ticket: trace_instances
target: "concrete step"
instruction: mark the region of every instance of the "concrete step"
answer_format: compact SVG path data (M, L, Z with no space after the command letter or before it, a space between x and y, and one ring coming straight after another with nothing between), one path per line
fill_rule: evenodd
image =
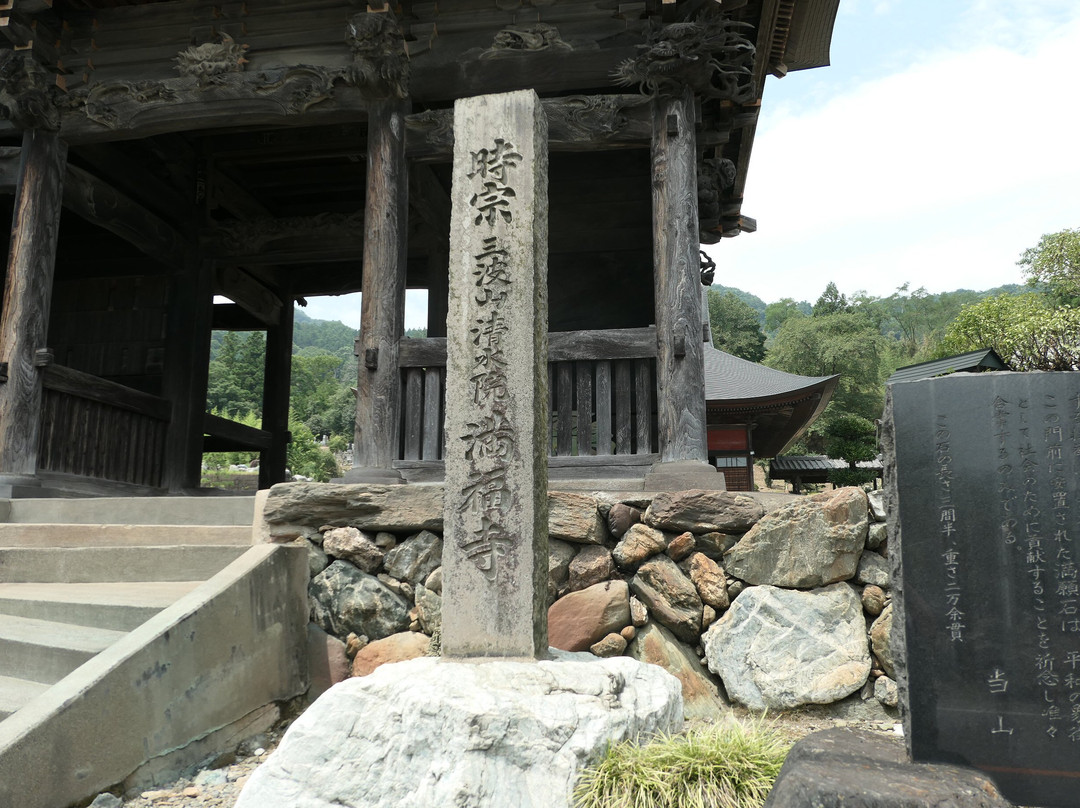
M0 676L0 721L12 714L34 698L47 690L50 685L13 677Z
M62 498L16 499L5 501L0 508L0 521L26 523L168 525L217 525L250 526L253 520L254 508L254 496L172 497L116 497L68 499Z
M177 582L31 583L0 583L0 614L124 631L132 630L198 586L200 581Z
M18 523L0 522L0 547L71 547L197 545L208 544L219 545L230 544L251 546L251 525L227 525L223 526L167 524Z
M14 677L46 684L53 684L124 636L126 632L109 630L0 614L0 676Z
M65 547L24 547L0 548L0 583L76 583L164 581L179 582L209 579L249 549L250 545L199 545L195 546Z

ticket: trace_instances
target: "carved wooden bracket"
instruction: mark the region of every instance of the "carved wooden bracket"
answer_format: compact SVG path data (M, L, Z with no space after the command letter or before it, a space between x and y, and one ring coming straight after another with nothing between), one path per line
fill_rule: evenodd
M36 349L34 356L34 366L40 368L44 368L48 367L54 363L55 356L49 347L42 349Z
M54 131L60 128L60 117L55 102L55 78L33 59L30 51L0 50L0 119L9 120L22 129L42 129Z
M661 25L651 24L646 34L646 44L640 46L641 54L620 64L615 71L616 82L628 86L638 86L641 92L651 96L674 96L688 86L701 98L731 100L739 102L750 100L753 94L752 71L755 48L748 36L753 36L753 25L732 20L720 11L703 14L699 20Z
M249 46L235 42L233 38L225 33L220 33L217 42L209 42L192 46L180 52L175 59L177 63L176 68L182 76L195 78L200 87L208 85L217 77L225 74L242 72L247 61L245 54Z
M353 16L347 24L346 39L353 54L353 63L345 71L346 83L356 87L375 98L405 98L408 94L409 63L403 34L393 14L387 11L361 13Z
M714 243L720 239L720 233L716 231L720 226L725 198L735 186L736 167L733 161L725 158L710 158L702 161L698 167L697 180L699 225L701 240L705 243Z

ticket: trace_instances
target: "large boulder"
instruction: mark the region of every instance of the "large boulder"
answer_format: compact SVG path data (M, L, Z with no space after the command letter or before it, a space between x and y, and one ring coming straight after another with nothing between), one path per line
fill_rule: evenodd
M354 527L340 527L325 531L322 548L326 554L335 558L347 561L367 573L376 573L383 564L385 552L375 544L373 534L366 533Z
M620 569L631 571L635 569L645 560L658 553L662 553L667 547L668 539L662 531L640 523L632 525L616 545L612 553L614 562Z
M549 539L548 582L548 606L568 591L569 573L569 565L578 549L576 545L555 539Z
M395 485L305 483L278 483L269 490L262 516L271 527L275 524L313 523L335 526L351 526L374 531L382 530L399 531L427 530L441 532L443 525L443 485L425 484Z
M548 610L548 641L550 646L567 651L584 651L610 633L617 633L631 622L628 586L624 580L599 583L577 592L572 592L555 602Z
M866 629L859 596L849 584L838 583L824 588L805 592L768 586L750 587L743 591L723 616L702 637L709 669L721 677L730 699L752 709L790 709L808 704L830 704L860 689L869 677L871 662L866 639Z
M414 584L421 583L442 563L442 539L429 531L421 531L395 547L386 554L384 562L384 570L394 578Z
M637 573L630 581L630 589L647 607L653 619L665 626L681 640L696 646L701 630L703 604L694 585L682 572L674 561L665 555L657 555L642 564Z
M548 521L549 537L577 543L590 544L603 544L606 537L606 524L601 514L595 497L569 492L553 492L548 493L549 517Z
M353 676L368 676L382 665L416 658L426 655L431 639L425 634L409 631L405 631L371 642L358 652L353 661L351 671Z
M806 498L786 505L762 518L736 545L724 554L723 566L728 573L751 584L810 589L849 579L855 575L865 543L868 524L866 495L858 488L842 488L835 492Z
M891 677L895 679L895 661L891 646L893 615L892 602L886 605L881 613L873 622L870 629L870 645L874 654L881 663L884 671Z
M250 777L235 808L371 808L375 806L468 806L472 808L570 808L571 791L581 768L597 762L611 744L682 729L680 684L662 669L624 657L605 659L557 653L555 660L532 662L493 661L480 664L424 658L381 667L369 676L349 679L323 696L292 724L275 753Z
M667 531L679 533L689 531L694 533L723 532L741 533L748 530L763 517L765 511L763 506L751 497L731 492L699 490L657 494L643 516L643 521L650 526Z
M607 580L613 576L615 572L611 551L601 545L589 545L581 548L569 565L568 587L570 591L578 591Z
M627 654L637 660L659 666L673 675L679 680L682 690L684 717L691 719L715 720L722 715L728 706L711 676L687 646L679 641L666 629L656 623L649 623L639 630L627 649Z
M337 560L311 580L309 587L309 600L312 612L312 620L324 630L342 639L351 632L375 640L408 629L410 604L407 600L387 587L375 577L359 570L347 562Z

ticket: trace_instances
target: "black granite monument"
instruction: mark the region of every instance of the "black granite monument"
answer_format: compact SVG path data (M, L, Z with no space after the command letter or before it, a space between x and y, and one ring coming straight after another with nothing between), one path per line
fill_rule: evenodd
M965 374L891 385L883 442L895 451L889 465L892 535L900 547L900 574L894 603L904 617L893 636L904 659L898 660L909 749L913 759L973 766L991 775L1006 796L1018 804L1074 808L1080 804L1080 386L1080 373Z

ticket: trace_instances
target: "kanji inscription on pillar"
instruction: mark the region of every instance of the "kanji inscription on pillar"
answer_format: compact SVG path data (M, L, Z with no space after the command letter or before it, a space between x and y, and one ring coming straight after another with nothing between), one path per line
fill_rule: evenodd
M547 128L540 102L532 90L458 100L455 105L455 140L447 342L443 655L450 657L535 657L546 653L547 495Z

